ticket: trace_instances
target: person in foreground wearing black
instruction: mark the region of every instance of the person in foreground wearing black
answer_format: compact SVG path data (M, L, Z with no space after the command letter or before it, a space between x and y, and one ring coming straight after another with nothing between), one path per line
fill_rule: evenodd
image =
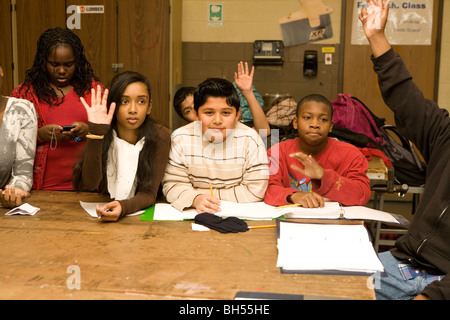
M409 72L401 58L390 45L384 33L389 11L390 0L384 2L380 0L376 3L368 0L368 8L363 8L359 17L363 25L365 34L369 41L373 54L371 58L377 75L381 94L386 104L394 112L396 125L404 136L415 143L427 163L427 171L425 189L419 205L407 233L398 240L392 250L378 254L388 275L379 277L380 283L375 288L377 299L450 299L450 222L450 120L448 111L440 108L434 101L426 99L420 89L416 87Z

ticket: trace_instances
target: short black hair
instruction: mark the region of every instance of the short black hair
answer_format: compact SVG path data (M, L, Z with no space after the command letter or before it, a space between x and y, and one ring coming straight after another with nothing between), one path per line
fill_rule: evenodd
M311 94L304 97L298 102L296 112L296 114L298 117L301 106L306 102L313 102L322 103L326 105L330 108L330 114L331 120L333 117L333 107L331 103L327 98L322 95L318 94Z
M184 100L190 95L194 95L196 88L194 87L183 87L178 90L177 91L174 96L173 105L175 110L180 117L184 118L183 113L182 115L181 105Z
M237 113L240 108L240 99L239 95L231 82L225 79L219 78L209 78L199 84L194 94L194 108L197 112L202 105L204 105L209 97L221 97L226 98L226 101L229 106L233 106L236 110Z

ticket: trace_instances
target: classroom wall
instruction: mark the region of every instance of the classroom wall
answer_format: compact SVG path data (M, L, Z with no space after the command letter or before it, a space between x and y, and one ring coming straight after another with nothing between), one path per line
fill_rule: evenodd
M207 0L182 0L183 85L194 85L206 75L213 74L230 79L234 65L241 56L248 61L252 58L252 45L255 40L283 40L278 20L286 15L299 9L300 5L298 0L228 0L216 1L224 3L224 27L209 28L206 23L207 11L207 3L215 1ZM305 86L313 86L320 89L327 97L332 98L338 88L336 81L338 77L338 66L326 69L319 61L319 78L315 81L308 81L303 78L300 71L302 67L304 50L311 49L321 51L322 47L334 46L337 50L333 60L337 62L339 50L341 33L341 0L323 0L324 4L333 8L331 16L333 32L333 38L309 44L285 49L285 59L289 65L280 69L287 71L281 73L275 68L259 67L255 75L255 85L261 94L270 93L289 93L295 96L302 96ZM439 96L438 103L450 111L450 56L445 54L450 48L450 21L444 19L443 23L442 44L440 67ZM212 62L213 66L200 67L202 59L211 58L211 53L217 53L219 58ZM450 16L450 1L444 1L444 17ZM324 70L332 70L331 77L325 77ZM323 56L319 54L319 59L324 60ZM301 88L296 91L290 88ZM219 57L228 57L225 60ZM266 83L272 79L272 83Z
M255 40L283 40L279 19L301 8L298 0L285 0L281 1L265 0L233 0L217 1L224 4L224 27L207 27L207 4L215 1L203 0L182 0L182 82L182 86L195 86L208 77L222 77L232 81L234 73L237 69L237 63L241 60L246 61L252 64L253 54L253 44ZM340 0L326 1L326 5L333 8L331 15L333 34L332 38L313 43L297 46L284 48L284 61L283 66L257 66L254 78L254 85L262 96L280 94L292 96L296 101L313 91L322 94L330 99L336 99L338 91L338 71L341 5ZM303 63L305 50L315 50L318 54L318 75L313 78L303 77ZM325 65L325 56L322 52L323 47L334 50L333 65ZM174 115L173 120L174 126L185 124Z
M183 41L188 42L252 42L255 40L283 40L280 27L278 22L280 18L284 17L293 12L297 11L301 8L299 0L282 0L278 1L270 0L221 0L217 1L205 0L183 0ZM340 35L341 5L341 0L324 0L323 3L327 6L333 8L331 15L332 24L334 37L320 42L322 43L339 43ZM207 12L207 4L213 2L224 3L224 27L218 27L212 28L208 27L206 22Z

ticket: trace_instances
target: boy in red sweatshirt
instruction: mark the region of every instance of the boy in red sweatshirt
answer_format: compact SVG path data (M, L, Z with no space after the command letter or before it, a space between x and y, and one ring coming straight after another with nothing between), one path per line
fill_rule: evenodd
M333 127L333 108L329 100L320 95L314 94L305 97L297 104L297 117L294 121L294 127L298 132L298 138L281 142L268 150L270 173L269 184L263 201L269 205L278 206L294 203L300 204L304 207L323 207L325 198L346 205L364 205L370 200L370 192L369 179L366 174L368 167L367 161L363 154L354 146L328 137Z

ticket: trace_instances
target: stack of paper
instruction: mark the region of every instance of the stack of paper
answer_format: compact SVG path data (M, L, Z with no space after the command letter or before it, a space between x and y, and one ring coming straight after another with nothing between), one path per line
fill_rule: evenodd
M338 225L316 224L305 224L289 222L279 222L278 229L278 254L277 267L280 267L284 273L314 273L337 274L372 274L383 270L383 266L377 256L369 239L367 231L363 225Z

